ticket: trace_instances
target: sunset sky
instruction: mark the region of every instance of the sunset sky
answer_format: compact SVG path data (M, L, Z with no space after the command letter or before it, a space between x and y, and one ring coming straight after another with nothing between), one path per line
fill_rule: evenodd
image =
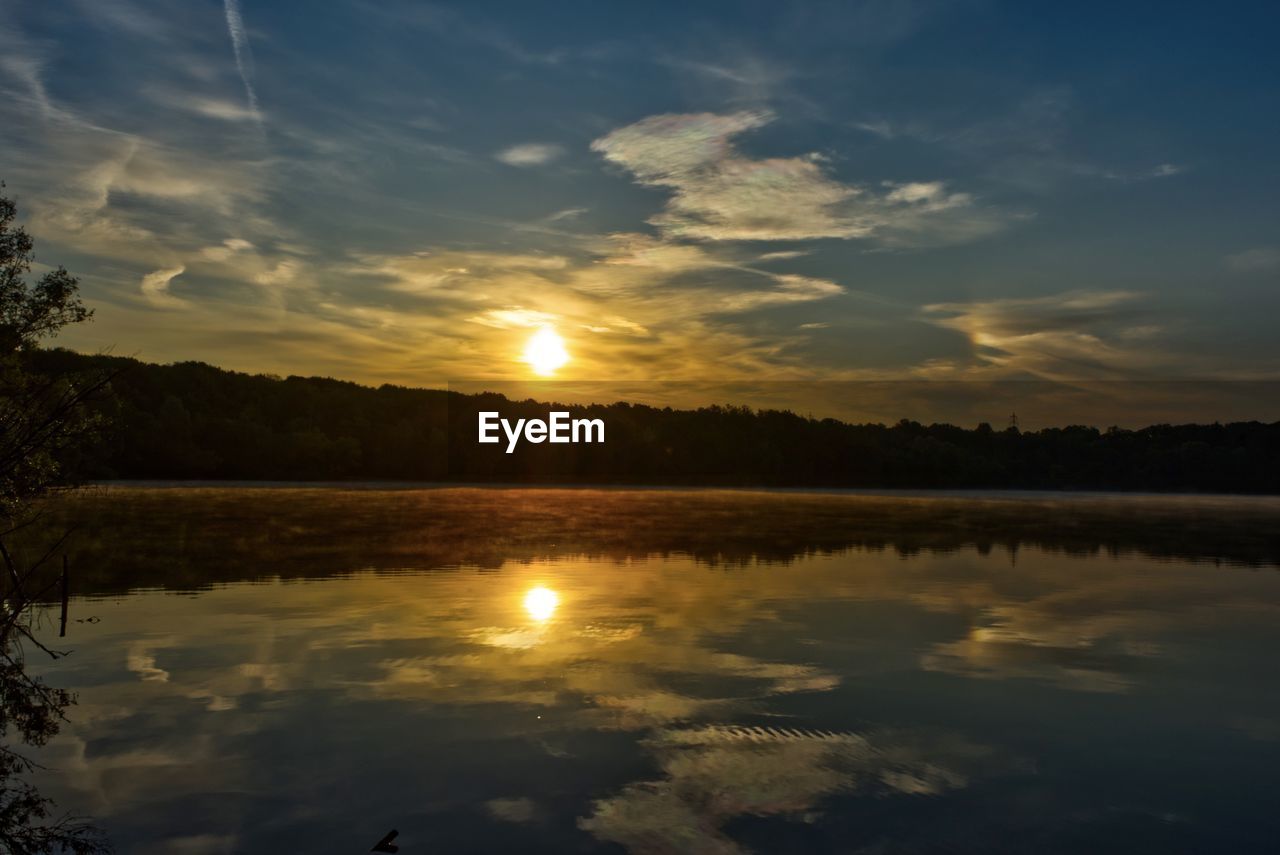
M0 174L37 241L38 259L76 272L97 319L59 343L161 362L195 358L233 369L421 385L530 376L520 354L532 334L552 326L570 355L562 380L664 381L1277 379L1280 375L1279 65L1273 56L1279 15L1271 4L1138 6L977 2L757 3L471 3L98 0L2 1L0 5Z

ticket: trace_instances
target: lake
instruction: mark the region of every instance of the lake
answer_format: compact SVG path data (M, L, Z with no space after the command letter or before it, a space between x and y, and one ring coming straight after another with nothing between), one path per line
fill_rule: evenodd
M28 667L79 696L59 734L34 755L48 768L31 779L63 809L90 816L122 853L364 853L394 827L401 852L759 852L1271 852L1280 833L1274 790L1280 767L1280 500L1259 498L1015 494L885 495L713 491L387 488L366 487L116 486L78 492L52 510L47 530L82 523L69 545L72 595L65 639L50 607L41 640L70 654L56 661L29 652Z

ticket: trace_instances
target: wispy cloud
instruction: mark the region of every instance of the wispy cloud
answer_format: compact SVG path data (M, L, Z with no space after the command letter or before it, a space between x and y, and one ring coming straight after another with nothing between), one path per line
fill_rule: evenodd
M167 34L169 29L166 23L143 6L129 0L76 0L76 5L82 14L109 26L133 35L162 40Z
M1103 149L1082 150L1075 132L1082 121L1078 95L1068 86L1050 86L1031 89L988 116L959 118L950 110L886 115L874 112L849 123L851 128L878 138L882 143L900 146L904 141L931 146L971 160L987 180L1045 194L1066 182L1075 182L1082 178L1127 183L1178 176L1188 171L1187 164L1131 154L1122 161Z
M724 311L746 311L768 306L792 303L799 303L828 298L844 293L844 289L840 285L826 280L790 274L774 276L776 286L770 289L750 292L729 297L723 302Z
M219 245L207 247L201 250L200 255L206 260L219 262L225 261L237 253L253 249L253 244L248 241L237 238L230 238L225 240Z
M254 277L254 281L261 285L283 285L291 282L298 276L300 265L295 259L283 259L270 268L259 273Z
M140 285L141 292L152 305L161 308L181 308L188 305L187 301L177 297L170 292L171 281L185 272L185 266L180 264L173 267L160 269L147 274L142 279Z
M1012 375L1022 374L1057 380L1138 377L1167 364L1167 354L1151 340L1162 331L1141 308L1145 294L1129 291L1076 291L1043 297L999 299L960 303L943 303L924 306L924 316L932 323L964 333L973 345L977 370ZM957 366L934 363L924 373L942 376L953 373Z
M542 143L525 143L512 146L499 152L495 155L496 159L511 166L524 167L544 165L557 159L564 154L564 149L558 145Z
M794 250L777 251L767 252L757 256L756 260L760 262L765 262L789 260L802 257L808 254L806 251Z
M239 5L239 0L223 0L228 31L232 44L236 67L245 89L248 106L256 120L260 120L259 104L254 82L255 72L252 53Z
M19 83L26 91L19 97L33 105L45 120L63 118L64 113L53 105L46 87L43 74L45 59L41 52L33 47L15 31L0 21L0 72Z
M261 117L252 101L248 106L226 98L193 95L182 93L165 93L157 95L157 100L167 105L206 117L232 122L259 121Z
M880 118L854 122L852 126L857 129L881 138L887 140L893 139L897 134L893 125L887 120Z
M1225 259L1225 263L1228 268L1235 271L1249 273L1271 271L1280 269L1280 248L1272 247L1257 247L1229 255Z
M711 60L703 51L694 58L663 56L656 59L660 64L678 73L684 82L699 89L718 102L747 106L760 106L785 102L807 112L817 112L814 106L789 88L788 84L798 74L794 67L737 48L725 55Z
M499 309L491 309L472 317L466 318L470 322L500 329L515 329L539 327L553 323L558 320L557 316L551 313L526 309L517 306Z
M567 338L577 376L645 379L656 369L673 378L745 376L763 371L809 377L816 369L780 348L780 339L741 320L744 314L772 307L825 300L845 293L842 286L827 279L769 272L748 266L750 259L722 249L672 242L640 234L615 234L598 240L590 251L569 256L437 250L394 256L364 256L353 260L347 278L379 279L382 293L396 296L385 320L409 338L428 336L430 354L458 376L516 377L521 369L513 360L530 328L552 324ZM356 299L367 304L373 297L366 287ZM806 335L792 327L791 335Z
M728 114L673 114L654 116L616 130L594 141L591 148L631 173L641 184L669 189L672 194L664 211L649 220L670 236L702 240L802 240L820 238L868 239L887 244L943 244L973 239L1000 229L1009 218L979 206L970 194L949 191L941 181L886 183L877 188L841 182L830 175L824 156L814 153L799 156L757 159L742 154L733 145L733 137L769 124L775 117L767 111L752 110Z
M217 221L238 221L241 229L251 226L245 206L261 197L262 182L252 165L217 161L197 153L163 147L137 137L102 130L64 125L46 137L48 149L64 166L60 174L42 176L57 192L48 194L32 209L33 223L47 236L74 242L82 251L109 258L137 259L149 257L158 262L198 250L209 242L207 230ZM144 200L152 206L183 207L183 217L172 218L156 217L152 208L121 203L131 197Z
M560 210L544 218L541 222L548 224L569 220L574 220L588 213L589 209L581 207L575 207Z
M1170 163L1161 163L1149 171L1148 176L1153 178L1168 177L1184 173L1186 169L1185 165Z
M417 27L443 37L451 44L462 41L489 49L513 61L523 64L553 66L565 61L567 51L557 48L542 50L530 48L501 28L491 25L479 16L463 13L441 5L422 3L395 4L384 2L361 3L361 8L372 14L394 21L397 26Z

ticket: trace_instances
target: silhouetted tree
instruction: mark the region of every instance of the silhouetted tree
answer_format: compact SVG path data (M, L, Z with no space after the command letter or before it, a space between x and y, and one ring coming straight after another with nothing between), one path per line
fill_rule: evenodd
M0 194L0 521L0 571L4 595L0 613L0 741L0 835L0 850L16 853L72 852L83 855L107 850L97 829L71 816L53 817L53 803L18 776L35 768L35 763L7 744L13 738L28 746L41 746L57 732L73 696L26 673L25 651L29 646L52 656L59 655L38 641L33 628L34 614L53 587L39 572L57 551L58 543L33 562L22 564L6 545L10 535L32 521L34 503L63 481L63 460L93 426L94 415L84 404L109 381L104 375L89 380L75 374L45 375L33 370L29 356L42 340L56 335L64 326L85 321L91 316L78 296L77 281L59 266L29 286L24 279L33 262L33 242L24 229L14 226L16 210L12 201Z

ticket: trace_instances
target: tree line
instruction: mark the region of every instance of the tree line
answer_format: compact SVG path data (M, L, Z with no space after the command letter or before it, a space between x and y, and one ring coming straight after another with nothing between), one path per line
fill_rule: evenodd
M106 430L67 464L89 479L377 480L530 483L636 484L859 488L992 488L1280 493L1280 423L1155 425L1137 430L1075 426L1034 430L974 428L902 420L893 425L848 423L728 404L676 410L623 402L581 406L386 385L376 388L325 378L248 375L192 361L160 366L126 358L43 348L28 352L32 373L52 377L113 377L110 394L97 401ZM569 411L574 418L602 418L607 426L606 442L598 445L519 444L515 452L477 442L477 413L496 409L506 418L545 418L550 408Z

